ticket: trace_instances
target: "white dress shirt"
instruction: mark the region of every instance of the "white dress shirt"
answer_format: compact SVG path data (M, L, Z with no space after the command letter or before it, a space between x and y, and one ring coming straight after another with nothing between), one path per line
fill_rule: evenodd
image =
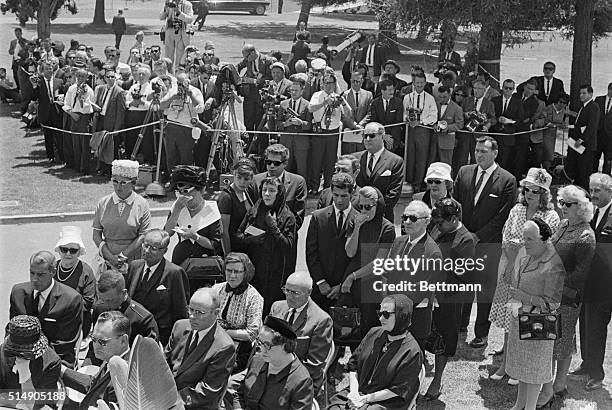
M189 85L189 90L192 92L191 97L187 96L184 103L177 98L173 98L178 95L178 86L173 88L162 98L161 102L170 101L170 106L164 110L168 120L177 122L186 125L191 125L191 118L197 118L197 114L203 113L204 107L204 103L201 91L196 87ZM191 109L189 106L191 103Z
M373 45L368 45L368 48L366 52L366 65L370 67L373 67L375 63L374 60L375 60L374 56L376 44L371 44Z
M153 92L150 84L151 83L147 82L143 84L136 83L131 86L129 90L126 94L126 106L128 111L147 111L150 106L150 101L147 101L146 97ZM132 94L137 91L142 97L138 106L129 106L134 101Z
M63 110L68 113L72 112L80 114L89 114L93 113L94 92L89 85L85 84L86 90L85 94L82 98L78 98L76 94L77 90L77 84L73 84L67 90L63 106Z
M152 266L148 266L145 261L145 265L144 267L142 280L144 281L148 281L152 276L160 264L161 263L161 259L158 263ZM148 277L145 277L145 273L148 267L149 270L150 268L150 272Z
M369 162L371 157L373 157L372 166L372 170L375 168L377 163L380 158L381 155L384 150L384 147L377 151L377 152L372 154L372 153L365 151L367 152L366 171L369 175L370 172L369 167Z
M484 97L484 96L476 100L476 103L475 108L477 112L481 112L481 107Z
M601 208L598 208L598 213L597 220L595 226L595 228L597 228L601 222L605 214L608 210L612 204L612 201L608 203L608 204Z
M46 289L42 291L35 291L35 298L37 294L41 294L40 295L38 306L38 311L40 312L44 306L45 303L55 283L53 277L50 286Z
M492 174L495 170L497 168L497 164L493 163L490 167L485 170L485 174L484 174L482 183L479 188L475 195L474 199L474 203L476 204L483 190ZM483 170L479 165L478 169L475 183L477 184L481 174Z
M317 110L313 112L313 122L320 122L322 130L333 130L338 129L341 125L341 121L342 115L344 108L343 106L336 108L332 111L331 121L328 127L324 120L324 116L326 109L325 105ZM324 91L319 91L314 93L311 99L309 104L311 107L315 105L319 105L323 104L324 100L330 95Z
M422 110L420 118L420 124L425 125L430 125L436 123L438 118L438 109L434 97L430 94L424 91L420 94L417 94L415 90L413 92L405 96L403 100L404 110L404 119L408 121L408 110L412 108Z
M610 96L606 96L605 100L604 113L607 114L611 111L612 111L612 99Z

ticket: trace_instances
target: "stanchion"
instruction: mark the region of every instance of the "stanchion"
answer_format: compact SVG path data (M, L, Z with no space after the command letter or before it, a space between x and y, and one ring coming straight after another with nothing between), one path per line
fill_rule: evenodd
M162 154L164 135L165 118L160 118L160 132L158 148L158 155L156 167L156 176L155 181L147 185L145 190L145 194L149 196L159 196L166 197L166 191L160 179L160 175Z

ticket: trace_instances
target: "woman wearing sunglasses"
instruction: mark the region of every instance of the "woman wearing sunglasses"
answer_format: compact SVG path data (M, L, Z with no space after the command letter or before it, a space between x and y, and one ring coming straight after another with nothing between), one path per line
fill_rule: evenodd
M80 260L80 256L85 254L86 250L81 237L81 229L75 226L64 226L60 233L60 237L56 245L55 250L60 256L58 263L57 261L55 280L74 289L82 296L83 302L83 326L82 324L83 335L89 334L91 323L91 311L95 295L95 278L92 268L86 263Z
M247 245L247 253L254 265L256 274L253 280L253 285L264 298L263 316L269 313L271 306L275 301L284 299L284 295L281 289L288 275L295 271L297 247L296 228L296 220L294 215L287 206L285 202L285 187L277 177L268 177L263 180L260 189L260 198L246 214L237 232L238 239Z
M512 318L507 306L510 296L510 288L513 278L514 264L520 250L524 244L523 229L525 222L537 217L543 220L555 233L559 225L559 217L551 202L550 188L552 178L545 169L538 168L531 168L528 172L526 178L521 181L521 192L517 203L511 210L502 232L502 253L498 267L498 275L497 284L489 317L490 322L504 330L504 347L492 354L502 356L502 361L500 367L488 377L493 380L502 380L505 375L505 351ZM508 384L517 385L518 381L514 379L509 379Z
M585 190L575 185L569 185L560 189L557 194L558 204L563 218L556 233L552 238L552 242L563 263L566 272L560 308L562 333L561 338L555 340L553 355L553 374L556 370L554 382L545 383L538 399L538 405L546 404L552 399L553 395L562 398L568 394L567 387L567 376L573 354L576 350L576 341L575 332L582 301L581 297L585 279L590 268L596 247L595 235L590 225L593 215L593 206Z
M112 165L111 180L114 192L102 198L96 208L93 223L93 240L99 250L99 254L104 260L107 266L118 270L127 271L127 262L140 258L142 241L145 233L149 230L151 221L149 205L145 199L134 192L140 164L136 161L124 160L113 160Z
M345 249L347 255L351 260L346 270L346 276L342 284L341 292L346 293L351 293L353 299L360 307L362 313L361 324L361 334L365 335L371 328L377 324L376 306L371 303L361 303L361 280L356 279L355 272L376 258L379 248L389 249L396 237L394 225L384 217L385 203L382 193L377 188L366 186L359 189L358 196L358 202L354 207L360 212L355 216L354 224L347 229L347 239Z
M430 209L434 209L435 205L440 199L447 198L452 198L453 180L451 176L451 165L441 162L434 162L429 165L424 181L427 187L425 191L417 193L413 195L413 200L418 200L422 201L428 205ZM427 231L431 232L435 224L432 220L427 227Z
M224 256L221 243L222 231L221 216L215 201L206 201L203 196L204 189L206 182L206 171L200 167L185 165L180 165L173 168L171 175L171 183L176 191L177 198L172 207L164 228L171 236L178 232L179 242L173 250L172 259L173 264L181 265L189 258L200 258L210 256Z
M349 373L349 386L331 398L329 409L335 410L354 409L411 409L411 403L417 396L419 389L419 375L422 369L423 357L420 347L409 331L412 319L413 303L405 294L392 294L382 300L378 313L381 325L371 329L351 356L347 366Z

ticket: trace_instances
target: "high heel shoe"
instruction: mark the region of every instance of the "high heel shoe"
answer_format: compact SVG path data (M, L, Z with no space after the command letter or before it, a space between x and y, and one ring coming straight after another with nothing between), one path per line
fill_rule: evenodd
M520 382L516 379L514 379L510 377L507 382L507 384L513 386L517 386L519 383Z
M545 404L541 405L536 405L536 409L552 408L551 407L556 397L553 393L553 395Z

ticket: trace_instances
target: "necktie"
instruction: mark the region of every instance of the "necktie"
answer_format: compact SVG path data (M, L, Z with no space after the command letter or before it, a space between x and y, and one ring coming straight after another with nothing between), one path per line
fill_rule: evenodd
M355 101L355 108L357 109L359 105L358 92L356 92L354 93Z
M34 310L37 317L40 312L39 305L40 303L41 293L37 291L35 291L34 304Z
M504 99L504 106L502 114L504 114L506 112L509 100L510 99Z
M107 101L110 97L110 89L108 88L106 88L104 96L102 102L102 106L101 115L105 115L106 111Z
M190 355L195 349L196 348L199 341L198 338L199 335L197 331L193 331L192 339L188 349L187 352L186 356Z
M611 108L612 98L610 98L609 96L608 101L606 108L606 114L608 114L609 113Z
M447 52L446 60L450 61L451 59L451 52Z
M476 203L478 199L479 195L479 191L482 185L484 178L485 172L484 169L481 173L479 178L475 187L475 190L474 203Z
M292 308L290 311L289 318L288 316L287 322L292 325L294 321L296 312L296 311L297 310Z
M548 97L550 93L550 81L548 78L547 80L546 93L546 97Z
M415 108L420 109L420 95L417 95L417 107Z
M292 110L296 112L297 112L296 109L296 101L294 100L292 100Z
M447 108L448 104L444 103L445 104L441 104L440 114L440 118L442 118Z
M598 223L599 212L599 208L596 208L592 221L591 226L593 230L596 230Z
M142 282L145 284L146 284L149 282L151 275L151 271L150 267L146 267L143 278Z
M374 155L372 154L370 154L370 157L368 163L368 171L369 175L371 175L373 171L374 161Z
M344 222L344 212L342 211L340 211L338 219L337 230L338 233L340 233L342 229Z
M233 291L229 293L229 296L225 305L222 312L221 317L223 320L227 320L227 315L231 300L232 300L234 293Z

